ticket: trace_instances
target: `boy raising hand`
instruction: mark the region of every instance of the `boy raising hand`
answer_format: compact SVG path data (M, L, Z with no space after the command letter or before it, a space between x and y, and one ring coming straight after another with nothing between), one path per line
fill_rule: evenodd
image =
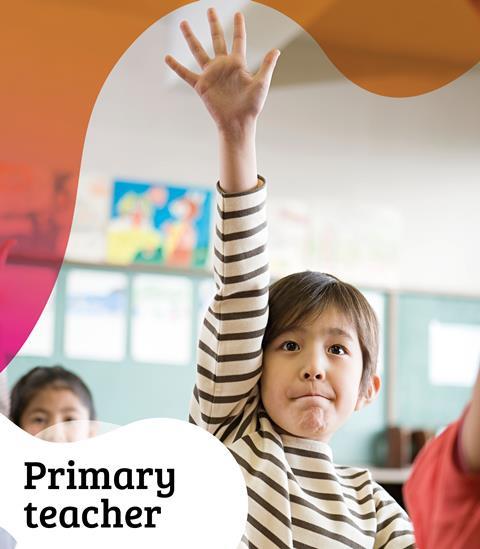
M368 470L334 465L329 439L351 415L374 399L381 385L376 370L378 347L378 327L374 312L362 294L353 287L325 273L307 272L287 276L269 287L265 202L267 189L262 178L257 178L255 135L257 119L263 107L279 52L275 49L266 54L260 70L253 76L247 71L245 55L246 41L243 15L235 14L233 48L228 54L221 26L214 10L207 11L215 55L210 58L185 21L180 27L201 71L195 74L167 55L166 63L198 93L218 127L220 153L220 179L217 189L217 223L215 237L214 268L217 293L207 313L199 340L197 374L189 420L215 434L230 450L242 469L249 498L249 510L242 548L308 548L402 549L415 547L409 518L388 494L373 481Z

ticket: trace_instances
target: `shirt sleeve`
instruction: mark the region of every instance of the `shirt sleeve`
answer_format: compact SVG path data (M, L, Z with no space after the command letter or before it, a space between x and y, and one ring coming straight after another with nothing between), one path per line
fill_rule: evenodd
M374 483L374 493L377 524L377 528L375 540L374 549L413 549L416 547L412 524L407 514L388 492L378 484Z
M260 178L258 187L245 193L226 194L217 184L216 229L214 239L214 275L217 291L205 317L199 338L197 356L197 377L190 409L190 421L206 429L223 440L243 423L242 417L246 410L254 410L258 402L258 382L261 375L262 355L262 341L268 317L268 298L269 278L267 254L266 191L264 181Z
M480 474L471 474L462 469L458 446L458 439L465 416L465 412L460 420L452 424L437 437L428 443L422 450L415 461L412 473L404 488L404 497L413 522L418 545L423 549L437 549L457 547L476 547L480 533Z

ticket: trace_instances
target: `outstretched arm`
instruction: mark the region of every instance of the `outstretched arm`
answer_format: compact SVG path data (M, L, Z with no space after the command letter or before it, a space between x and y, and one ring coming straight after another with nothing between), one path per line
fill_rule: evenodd
M265 102L274 68L279 55L279 50L272 50L267 53L258 72L252 75L248 71L246 64L246 35L244 19L242 13L236 13L234 17L234 33L232 51L228 53L222 28L214 9L208 9L208 17L215 57L210 58L186 21L181 22L180 27L188 45L201 70L199 74L193 72L179 63L171 56L167 55L165 61L183 80L193 87L202 100L217 126L218 132L220 160L220 183L223 190L228 193L245 192L257 186L257 171L255 145L255 136L257 119Z
M217 293L206 314L199 341L197 359L197 379L190 411L190 421L207 429L226 443L248 429L255 415L259 397L258 386L262 364L262 340L268 316L268 292L269 278L266 247L265 185L257 185L255 146L256 123L265 101L278 52L274 49L266 55L260 70L252 76L246 68L246 40L244 20L241 14L235 14L233 47L231 53L227 52L222 29L214 10L209 10L208 14L215 55L211 60L185 21L181 23L181 29L192 52L201 69L201 74L195 74L167 55L166 62L178 75L193 87L207 108L217 126L220 146L220 187L217 192L216 229L214 237L214 265Z
M480 472L480 370L473 390L473 395L471 404L465 418L463 428L461 434L461 443L462 451L468 470L472 472Z

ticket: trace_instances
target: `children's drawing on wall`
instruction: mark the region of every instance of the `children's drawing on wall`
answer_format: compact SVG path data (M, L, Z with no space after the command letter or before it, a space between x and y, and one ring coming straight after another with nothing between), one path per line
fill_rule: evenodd
M70 212L75 194L75 181L71 174L59 172L55 173L45 168L18 164L0 163L0 194L2 198L0 205L0 243L8 240L13 243L11 255L20 255L26 257L41 258L62 257L70 223Z
M299 271L312 268L313 252L313 221L308 202L290 198L286 199L271 200L268 211L270 227L269 235L270 241L270 265L273 275L279 277Z
M151 263L184 268L201 268L206 266L208 256L210 229L211 192L206 190L155 184L144 184L120 181L116 181L113 188L111 216L107 239L107 258L109 262L122 264L135 263Z
M384 204L372 204L356 202L354 206L342 203L339 199L324 199L321 204L314 204L291 197L286 197L271 201L269 207L269 224L270 264L273 275L279 277L298 271L309 269L333 273L361 284L394 287L398 285L399 260L404 242L404 221L397 210Z
M359 201L354 204L343 204L337 200L325 200L319 209L310 212L314 222L314 251L313 268L335 273L342 278L353 280L358 284L383 287L398 287L399 263L404 245L405 224L400 212L386 204L378 203L363 203Z
M106 250L106 237L110 214L112 184L112 180L105 175L89 174L82 174L79 179L71 232L66 253L66 258L75 261L104 262Z

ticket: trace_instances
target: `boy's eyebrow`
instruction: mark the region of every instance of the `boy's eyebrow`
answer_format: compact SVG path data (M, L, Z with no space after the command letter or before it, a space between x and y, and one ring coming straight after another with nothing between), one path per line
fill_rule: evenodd
M329 327L324 330L325 335L340 336L346 338L354 342L354 338L351 333L339 327ZM303 325L299 325L297 326L292 326L282 331L277 337L283 336L287 333L292 332L299 332L303 334L308 331Z
M277 337L279 337L290 332L297 332L304 333L307 331L303 326L299 325L293 325L295 326L291 326L284 329L280 332L279 333Z
M326 333L329 335L341 336L353 341L354 339L351 334L350 332L344 330L344 329L336 327L331 327L326 330Z

